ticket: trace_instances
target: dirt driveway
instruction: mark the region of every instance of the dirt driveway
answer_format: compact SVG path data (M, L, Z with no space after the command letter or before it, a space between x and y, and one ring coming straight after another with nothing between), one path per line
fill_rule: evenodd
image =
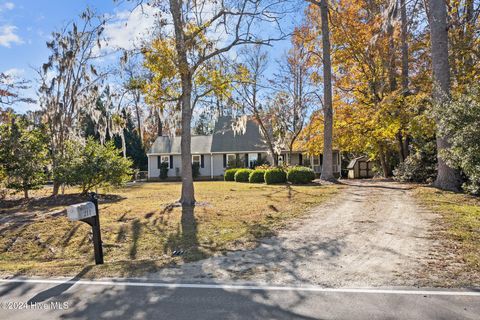
M332 287L410 286L417 284L415 273L428 258L429 251L435 244L428 234L431 224L437 216L417 206L410 194L409 186L391 182L365 181L347 181L339 195L313 210L309 216L296 222L286 230L280 232L278 236L262 241L258 247L249 251L237 251L221 256L162 270L151 276L167 281L230 281L298 285L313 284Z

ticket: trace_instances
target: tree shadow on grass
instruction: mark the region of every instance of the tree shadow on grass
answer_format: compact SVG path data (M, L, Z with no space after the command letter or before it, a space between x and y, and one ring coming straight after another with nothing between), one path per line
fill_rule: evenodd
M64 195L50 196L46 197L25 199L3 200L0 203L0 214L7 214L19 212L38 211L47 211L53 208L72 205L78 203L90 200L87 196L80 194L66 194ZM99 204L109 203L113 203L121 201L127 198L118 195L110 194L99 195ZM53 215L63 214L65 211L61 211Z
M182 206L181 220L176 232L169 235L164 246L164 252L173 254L175 252L181 256L184 261L189 261L198 260L206 257L205 253L200 250L199 246L197 222L195 216L195 206Z

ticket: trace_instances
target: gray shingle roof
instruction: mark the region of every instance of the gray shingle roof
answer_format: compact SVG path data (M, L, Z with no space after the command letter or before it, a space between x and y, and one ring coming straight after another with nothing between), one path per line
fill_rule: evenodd
M158 136L154 143L150 149L149 154L181 154L181 137ZM194 135L191 138L191 149L193 154L201 154L210 153L212 140L212 136L210 135L206 136Z
M235 133L232 127L232 117L222 117L216 122L212 142L212 152L227 152L266 151L267 147L263 141L258 126L254 120L250 119L247 121L245 133Z
M262 140L258 125L251 119L247 120L245 133L235 133L232 127L232 117L220 117L216 123L213 135L192 135L191 147L192 153L203 154L214 152L263 152L267 150L267 146ZM181 147L180 149L181 137L158 136L148 153L151 154L181 154Z

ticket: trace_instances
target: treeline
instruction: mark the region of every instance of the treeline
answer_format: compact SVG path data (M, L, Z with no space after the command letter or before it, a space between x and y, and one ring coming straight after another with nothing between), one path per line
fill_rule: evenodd
M480 41L479 2L474 0L452 1L437 0L421 1L389 0L376 1L360 0L317 1L328 4L330 28L334 112L333 137L334 147L350 153L352 157L367 154L378 163L378 174L387 177L394 176L401 181L432 182L440 188L459 191L461 186L471 192L479 193L480 153L480 132L478 128L480 121L479 103L480 57L479 53ZM305 22L295 32L294 39L308 48L312 54L309 63L322 70L322 41L323 35L321 9L313 4L307 8ZM320 110L315 113L303 134L304 144L311 152L321 152L323 148L324 112ZM317 78L323 78L320 71Z

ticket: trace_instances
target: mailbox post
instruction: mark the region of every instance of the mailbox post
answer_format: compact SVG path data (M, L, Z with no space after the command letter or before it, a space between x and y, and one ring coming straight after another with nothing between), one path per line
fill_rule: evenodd
M92 192L89 195L91 201L69 206L67 209L67 214L70 220L75 221L81 221L89 224L92 228L95 262L97 264L103 264L103 253L101 237L98 204L98 199L96 193Z

